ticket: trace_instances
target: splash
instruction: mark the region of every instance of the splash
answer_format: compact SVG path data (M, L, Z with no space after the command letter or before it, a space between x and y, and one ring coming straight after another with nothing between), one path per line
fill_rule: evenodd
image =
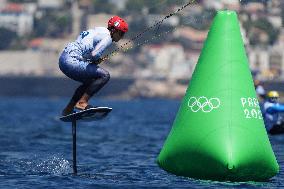
M71 163L67 160L63 158L54 156L53 157L45 158L34 157L27 160L28 159L22 160L17 160L15 159L6 161L5 163L11 165L13 165L8 174L23 174L27 175L27 174L31 175L36 174L46 174L59 175L63 175L70 174L72 171L71 167Z
M37 161L35 165L33 165L33 172L43 173L47 173L57 175L67 174L71 172L71 166L68 160L61 158L56 157L52 157L52 158L38 162Z

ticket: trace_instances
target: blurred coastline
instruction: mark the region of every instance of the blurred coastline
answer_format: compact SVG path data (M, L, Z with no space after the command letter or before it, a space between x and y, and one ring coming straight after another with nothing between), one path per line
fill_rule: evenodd
M148 79L142 80L136 80L132 78L112 78L106 86L97 94L95 96L100 98L117 99L149 98L162 98L179 99L183 98L187 88L190 81L185 79L177 81L152 80ZM67 78L53 77L32 77L27 76L23 77L0 77L0 85L1 87L0 96L11 97L23 96L26 97L46 97L50 98L65 97L70 97L73 93L75 89L79 86L79 83L71 80ZM284 102L284 81L263 81L262 84L264 88L268 91L277 89L279 91L281 98L280 97L281 102Z
M182 97L185 93L188 84L188 80L180 80L178 85L176 82L166 82L162 80L161 81L145 79L146 80L136 80L132 78L112 78L106 86L100 91L95 95L96 97L112 99L122 99L145 98L166 98L177 99ZM79 86L79 83L74 81L67 78L53 77L32 77L28 76L22 77L0 77L0 84L1 88L0 92L0 96L13 97L21 96L30 97L49 97L53 98L60 97L70 97L73 93L75 89Z
M217 11L225 9L234 10L238 13L242 35L250 66L253 76L263 84L266 90L275 90L284 91L282 87L284 80L284 0L263 0L259 1L249 0L199 0L165 21L159 28L155 28L147 32L138 40L132 41L119 53L100 65L111 73L111 81L98 95L121 98L150 97L181 98L185 92L207 35L209 27ZM0 65L0 96L36 95L45 96L70 96L75 87L80 84L65 77L58 68L58 57L67 43L75 40L77 35L82 31L97 26L106 26L107 21L111 16L116 14L122 16L129 22L130 30L123 41L109 48L105 55L110 53L115 49L163 18L168 14L173 12L189 1L183 0L179 1L163 0L150 1L146 0L122 0L118 1L108 0L52 0L48 1L38 0L0 0Z

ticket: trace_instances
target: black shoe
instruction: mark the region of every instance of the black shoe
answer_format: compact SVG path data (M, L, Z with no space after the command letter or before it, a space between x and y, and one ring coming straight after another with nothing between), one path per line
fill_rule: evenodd
M87 105L84 110L90 109L95 107L91 105Z
M67 111L64 109L61 114L62 116L66 116L71 114L76 112L73 110L71 112Z

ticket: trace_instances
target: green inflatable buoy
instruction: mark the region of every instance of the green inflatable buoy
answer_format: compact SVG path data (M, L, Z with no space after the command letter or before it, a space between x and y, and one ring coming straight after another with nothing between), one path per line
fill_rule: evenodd
M233 181L266 181L278 173L279 167L269 141L256 95L250 70L240 31L237 15L234 11L219 11L214 19L191 80L190 84L184 97L170 133L157 159L159 166L167 171L177 175L190 177L200 179L205 179L222 181L226 180Z

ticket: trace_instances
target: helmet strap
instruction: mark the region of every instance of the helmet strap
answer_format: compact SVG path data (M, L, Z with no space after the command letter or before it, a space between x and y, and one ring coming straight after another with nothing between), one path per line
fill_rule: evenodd
M117 30L112 26L110 27L108 27L109 32L110 30L111 37L113 37L113 35Z

